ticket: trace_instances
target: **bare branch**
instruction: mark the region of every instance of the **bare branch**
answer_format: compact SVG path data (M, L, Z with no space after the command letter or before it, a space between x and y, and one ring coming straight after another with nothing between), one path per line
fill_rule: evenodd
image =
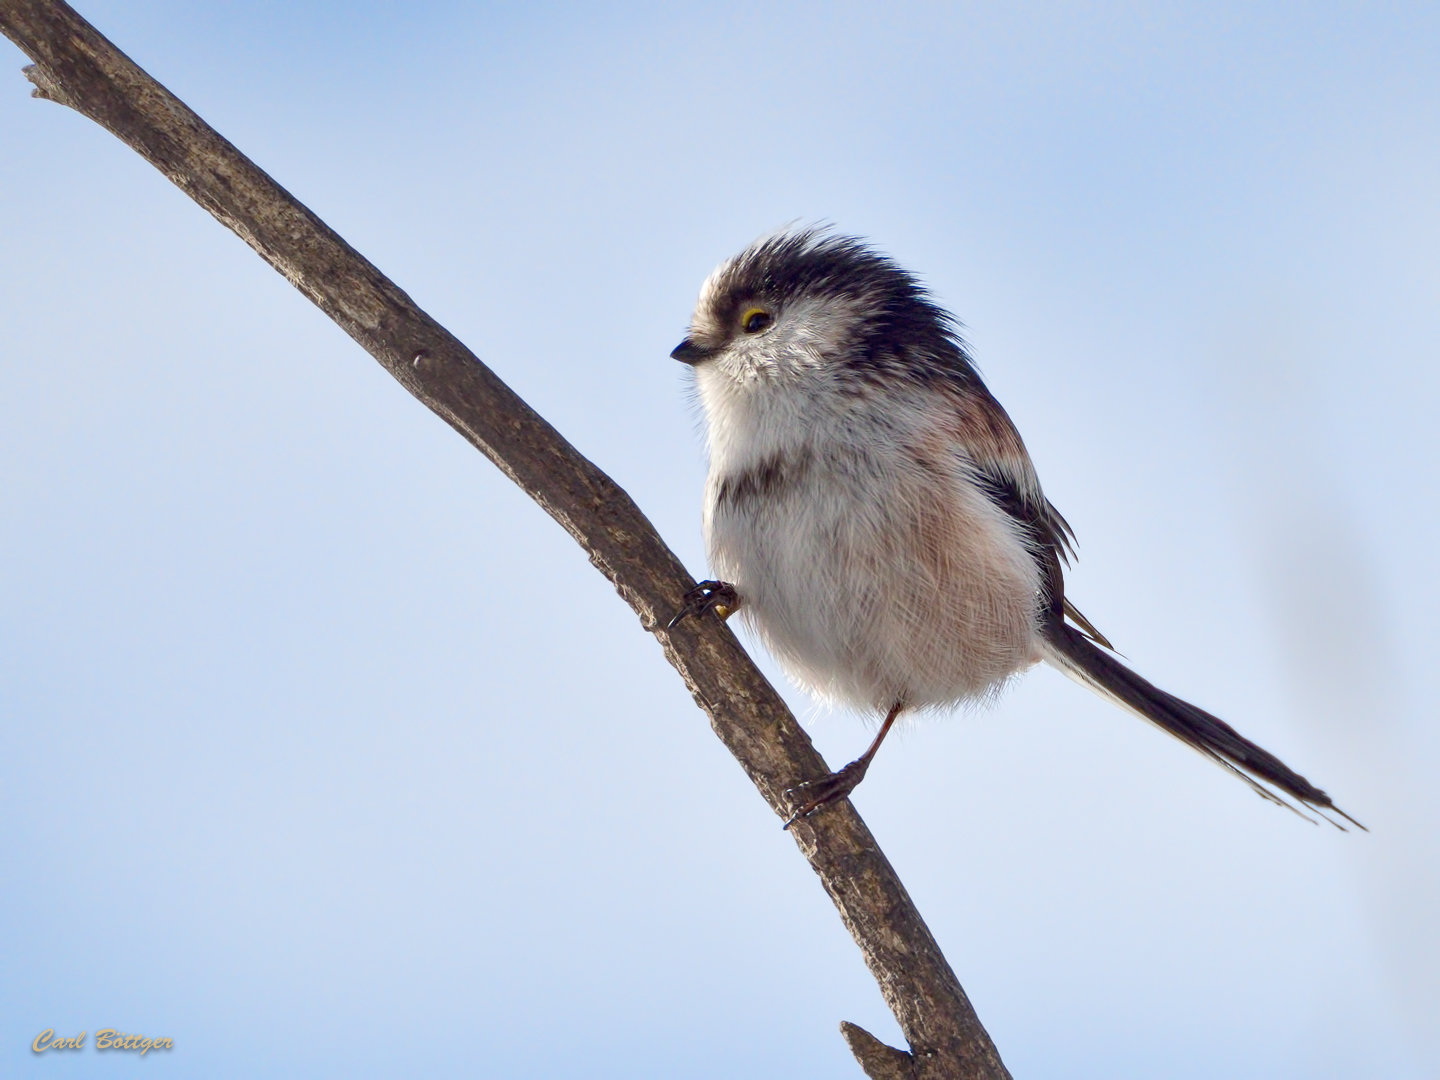
M719 736L778 815L788 816L785 789L830 771L783 702L721 622L714 618L689 619L668 632L663 625L692 583L685 569L626 493L575 449L459 342L353 248L59 0L0 0L0 27L35 63L25 70L38 96L70 106L122 139L243 240L348 333L404 386L497 465L570 533L658 640ZM913 1051L890 1049L852 1024L842 1027L847 1041L871 1078L1001 1078L1009 1075L943 955L893 870L853 807L847 801L794 827L795 838L851 931Z

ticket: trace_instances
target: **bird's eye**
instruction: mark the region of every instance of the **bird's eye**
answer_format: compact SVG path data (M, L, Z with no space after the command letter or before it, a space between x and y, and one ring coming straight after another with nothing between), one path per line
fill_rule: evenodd
M759 308L754 308L747 310L740 322L745 333L751 334L758 333L773 323L773 316L768 312Z

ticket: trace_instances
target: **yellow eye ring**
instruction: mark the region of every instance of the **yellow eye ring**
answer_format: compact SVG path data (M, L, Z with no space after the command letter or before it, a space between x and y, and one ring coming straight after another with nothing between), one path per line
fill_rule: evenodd
M748 334L758 333L773 323L773 316L763 308L754 307L747 310L741 318L741 326L744 332Z

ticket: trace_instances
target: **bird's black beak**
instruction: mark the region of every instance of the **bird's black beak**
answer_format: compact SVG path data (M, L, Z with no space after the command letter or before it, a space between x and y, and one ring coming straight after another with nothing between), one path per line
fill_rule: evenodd
M693 365L700 363L714 355L715 350L698 345L688 338L671 352L671 357L676 360Z

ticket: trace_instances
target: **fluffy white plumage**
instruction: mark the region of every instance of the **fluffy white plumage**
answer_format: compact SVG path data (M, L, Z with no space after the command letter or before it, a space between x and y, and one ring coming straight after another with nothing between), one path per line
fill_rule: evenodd
M848 394L807 351L781 338L763 360L738 348L697 369L697 387L709 421L710 471L705 498L704 529L711 566L743 599L741 613L798 683L825 699L883 712L898 701L911 708L951 704L977 696L1041 658L1038 636L1039 570L1012 520L979 489L963 445L934 435L954 425L953 415L938 415L934 395L912 390L905 400ZM836 315L814 310L805 328L825 333ZM747 480L765 494L735 493Z
M1061 563L1070 548L1069 528L1045 497L1019 434L979 377L951 319L902 268L853 239L808 230L765 237L715 270L702 289L687 338L671 355L694 366L711 452L703 521L709 557L719 579L693 591L685 613L702 611L722 595L742 614L797 683L826 699L887 714L878 737L861 758L826 778L801 785L815 795L795 812L803 817L854 789L900 711L951 705L985 695L1042 658L1235 772L1265 797L1284 803L1278 791L1318 810L1339 812L1326 794L1216 717L1150 684L1103 650L1106 642L1065 598Z
M724 343L696 370L697 389L707 419L710 465L703 516L710 565L743 599L741 613L796 682L824 699L883 712L898 701L910 708L947 705L979 696L1041 658L1038 630L1040 571L1017 524L976 483L975 460L960 437L953 394L903 380L884 387L862 386L838 359L851 354L873 298L865 293L749 297L775 318L760 335L737 334L725 321L737 314L732 293L758 249L753 247L717 269L701 291L690 340ZM804 233L800 242L815 250L827 238Z

